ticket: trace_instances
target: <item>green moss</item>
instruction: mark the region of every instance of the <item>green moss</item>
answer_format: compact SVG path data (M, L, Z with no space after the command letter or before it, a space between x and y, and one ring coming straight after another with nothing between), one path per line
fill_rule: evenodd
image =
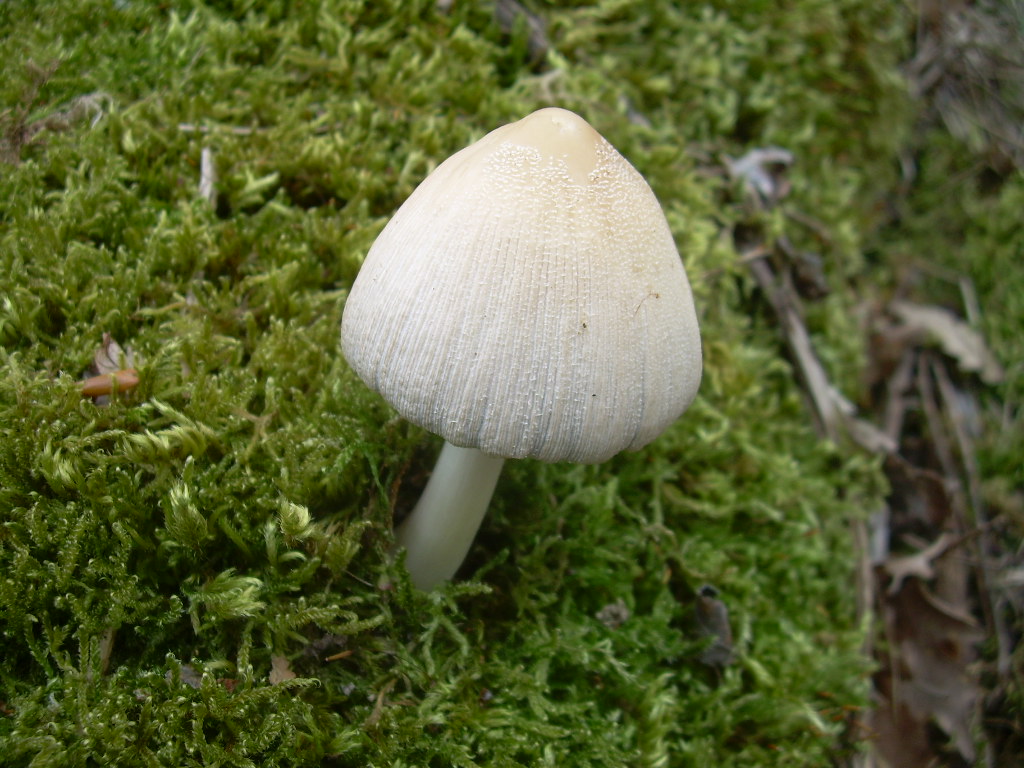
M774 330L759 312L727 229L749 215L714 169L721 157L775 142L796 151L793 205L818 217L830 241L780 219L771 231L820 249L838 293L811 320L824 357L848 386L861 350L850 342L849 295L874 202L889 180L903 120L898 76L900 9L867 2L799 3L786 10L753 2L678 8L672 3L601 2L541 7L552 47L546 72L527 61L521 29L510 37L476 4L456 3L446 16L431 2L124 3L0 3L0 102L6 139L28 124L64 115L20 145L0 175L0 627L0 750L9 765L819 765L847 747L843 713L866 699L866 673L850 590L851 552L844 525L879 500L878 474L870 463L818 441ZM552 100L580 110L652 181L685 257L702 316L707 374L692 411L650 448L595 467L511 464L464 573L469 578L430 595L417 594L387 557L393 508L416 496L436 444L367 391L338 356L338 326L345 293L381 225L432 166L486 131ZM714 583L731 611L738 661L720 671L703 665L691 618L697 588ZM103 407L76 389L106 331L136 355L141 383ZM218 198L212 207L197 194L202 151L213 152ZM630 618L612 630L596 614L621 600ZM285 657L297 678L271 685L268 678L275 657ZM76 118L71 107L86 93L98 99ZM48 80L38 70L51 59L60 63Z

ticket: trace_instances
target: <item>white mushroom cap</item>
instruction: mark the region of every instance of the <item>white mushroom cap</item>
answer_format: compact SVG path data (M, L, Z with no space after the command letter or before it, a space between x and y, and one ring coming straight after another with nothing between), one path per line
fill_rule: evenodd
M343 352L356 373L406 418L456 445L507 458L532 457L547 461L601 462L624 449L639 449L655 438L690 405L701 376L701 349L696 315L688 280L660 205L643 177L582 118L564 109L546 108L496 130L449 158L425 179L391 219L370 250L348 297L342 323Z

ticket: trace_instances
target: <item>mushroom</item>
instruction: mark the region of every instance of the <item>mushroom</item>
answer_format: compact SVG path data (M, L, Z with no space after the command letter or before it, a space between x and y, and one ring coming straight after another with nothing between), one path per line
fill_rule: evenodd
M624 449L639 449L660 435L694 400L701 376L700 336L690 286L662 209L644 178L584 119L565 109L547 108L498 128L446 160L423 181L384 228L367 255L345 305L341 330L343 353L356 373L408 420L446 439L438 463L417 505L395 533L415 585L426 590L453 576L467 554L493 493L504 459L530 457L549 462L601 463Z

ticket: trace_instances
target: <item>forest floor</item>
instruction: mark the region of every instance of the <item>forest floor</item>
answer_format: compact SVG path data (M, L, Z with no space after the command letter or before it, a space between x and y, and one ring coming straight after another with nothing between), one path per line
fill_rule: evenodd
M690 9L668 2L517 3L403 2L52 2L0 4L0 637L0 753L10 766L131 765L457 765L1013 767L1024 750L1024 13L1019 2L798 2L783 10L727 1ZM552 103L587 117L651 182L682 253L703 324L704 382L691 411L646 449L591 467L509 461L486 523L457 582L421 594L390 555L393 517L405 514L427 477L436 440L398 418L337 355L341 305L366 252L386 220L438 162L496 126Z

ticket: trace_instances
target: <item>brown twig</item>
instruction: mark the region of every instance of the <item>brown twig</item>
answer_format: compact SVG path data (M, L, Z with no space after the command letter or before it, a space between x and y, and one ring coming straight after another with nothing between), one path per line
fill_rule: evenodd
M758 257L748 259L747 264L759 286L771 305L779 322L786 343L801 375L814 408L819 433L836 444L847 438L870 452L892 452L896 445L886 434L869 423L853 415L853 406L831 384L824 367L815 353L813 344L799 308L799 298L788 282L777 280L766 258Z

